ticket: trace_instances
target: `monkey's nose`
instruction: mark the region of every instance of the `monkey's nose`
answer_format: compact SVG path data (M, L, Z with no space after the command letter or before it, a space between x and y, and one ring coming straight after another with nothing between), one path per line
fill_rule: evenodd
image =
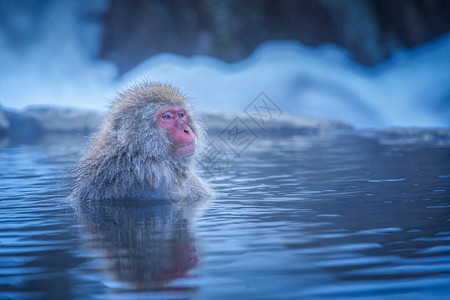
M184 128L184 131L185 133L189 133L190 131L190 130L186 128L185 130Z

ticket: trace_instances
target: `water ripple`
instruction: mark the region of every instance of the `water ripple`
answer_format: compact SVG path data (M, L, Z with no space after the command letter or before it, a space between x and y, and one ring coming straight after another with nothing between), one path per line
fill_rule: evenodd
M167 221L171 213L112 206L78 212L66 201L67 188L65 184L81 141L74 140L73 145L64 150L64 144L54 147L44 143L32 146L20 145L0 149L0 298L85 299L176 298L220 299L445 299L450 297L450 241L449 200L450 148L429 145L381 145L377 140L353 136L286 137L272 141L259 139L222 175L211 181L220 196L207 206L200 217L176 225Z

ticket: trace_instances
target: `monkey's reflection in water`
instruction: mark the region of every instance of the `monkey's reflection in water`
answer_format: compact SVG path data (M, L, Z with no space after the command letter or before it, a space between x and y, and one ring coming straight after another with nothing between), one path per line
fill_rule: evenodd
M171 281L188 276L188 272L197 265L198 256L192 229L192 223L207 200L196 201L187 205L179 205L184 202L174 203L142 199L104 200L95 202L88 205L82 205L77 208L79 218L85 233L87 233L90 246L101 252L108 265L109 271L120 281L126 283L134 290L148 290L161 291L174 289L167 286ZM192 289L178 286L175 290L180 292Z

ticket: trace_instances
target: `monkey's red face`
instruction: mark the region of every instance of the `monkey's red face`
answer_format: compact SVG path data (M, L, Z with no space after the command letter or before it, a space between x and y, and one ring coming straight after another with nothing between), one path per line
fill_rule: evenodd
M190 155L194 154L195 150L196 135L189 126L189 119L184 108L180 106L172 106L174 107L169 107L162 110L157 114L157 122L160 127L165 129L168 133L171 141L176 150L176 154L180 156L185 155Z

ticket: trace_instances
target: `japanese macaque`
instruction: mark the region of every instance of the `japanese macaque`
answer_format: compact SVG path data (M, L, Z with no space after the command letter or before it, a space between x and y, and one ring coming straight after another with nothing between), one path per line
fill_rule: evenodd
M78 199L91 200L110 198L138 197L142 196L156 198L181 199L211 197L213 192L195 173L195 163L198 150L197 145L203 141L204 130L196 120L190 104L180 92L168 85L148 83L138 84L122 93L118 97L112 104L100 129L92 139L92 144L86 155L80 162L71 196Z

